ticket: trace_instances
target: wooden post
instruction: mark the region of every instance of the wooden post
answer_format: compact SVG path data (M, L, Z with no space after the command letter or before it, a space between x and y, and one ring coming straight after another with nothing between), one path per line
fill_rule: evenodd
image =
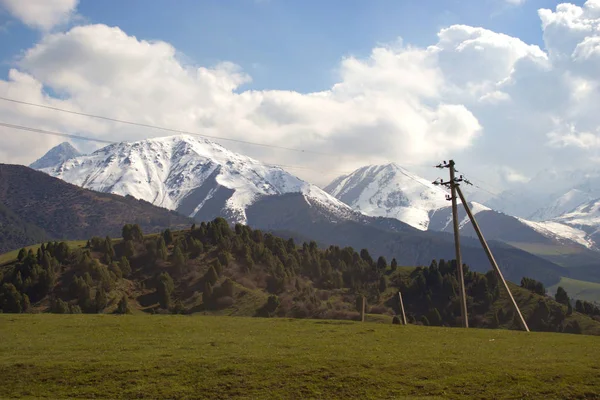
M362 300L361 315L361 322L364 322L365 320L365 313L366 305L365 296L362 296Z
M453 160L449 161L451 195L453 222L455 247L457 270L459 285L461 305L461 316L464 328L468 328L468 318L465 289L463 268L460 247L459 230L459 226L457 210L457 198L456 194L458 186L455 180L455 164Z
M476 232L484 250L492 266L495 270L503 284L511 300L513 307L520 319L522 326L525 331L530 332L527 324L523 317L521 312L510 290L496 261L493 256L489 247L472 213L460 188L457 186L457 190L466 211Z
M405 311L404 307L403 302L402 296L400 290L398 293L399 298L400 310L401 310L402 322L403 325L407 325L407 323Z

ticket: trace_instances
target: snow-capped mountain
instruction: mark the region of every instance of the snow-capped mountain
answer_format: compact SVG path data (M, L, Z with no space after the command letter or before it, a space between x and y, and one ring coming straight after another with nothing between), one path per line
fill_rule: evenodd
M496 210L512 215L534 221L544 221L553 219L573 210L580 205L595 198L600 197L600 171L594 170L563 170L547 169L540 172L527 182L521 183L486 201L486 205Z
M428 181L395 164L365 166L348 175L340 177L333 181L325 190L350 206L368 215L394 218L421 230L453 233L451 206L445 197L446 192ZM596 249L596 244L587 234L577 227L567 225L559 221L535 222L503 213L476 202L469 202L469 207L476 217L485 237L490 240L497 240L521 247L534 245L553 246L569 246L584 249ZM459 226L462 235L476 237L475 231L463 208L459 203ZM577 191L573 191L557 202L553 210L548 209L548 214L570 207L569 202L577 202L581 197Z
M579 189L572 189L567 192L550 203L546 206L541 208L531 215L530 219L534 221L547 221L556 218L573 210L579 206L592 200L593 198L592 194Z
M30 167L34 169L40 169L52 167L60 164L66 161L82 155L78 150L74 148L71 144L67 142L63 142L50 150L42 157L31 164L30 163Z
M446 192L429 181L413 174L395 163L383 165L375 165L363 167L348 175L337 178L325 188L325 191L357 210L367 215L394 218L423 231L427 230L430 222L429 213L433 210L447 207L448 203L445 198Z
M275 195L299 194L307 204L326 211L330 217L349 219L355 218L357 213L349 207L317 187L299 179L280 168L265 165L254 159L234 153L211 141L193 136L182 135L151 139L130 143L126 142L110 145L91 154L68 160L56 166L41 170L47 174L88 189L122 195L128 195L200 220L223 216L234 222L246 223L248 219L247 211L249 207L262 198Z
M600 198L596 198L579 206L573 210L554 219L553 222L565 224L579 231L583 231L587 235L588 239L600 244Z

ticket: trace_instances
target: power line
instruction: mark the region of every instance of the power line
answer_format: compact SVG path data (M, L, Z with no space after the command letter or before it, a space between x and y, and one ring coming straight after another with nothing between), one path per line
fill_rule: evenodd
M84 136L62 133L24 126L0 122L0 125L8 128L22 130L37 133L75 139L101 143L104 144L114 144L118 142L108 141ZM326 171L304 166L288 165L272 164L264 163L265 165L270 166L284 168L309 170L319 172L333 172L341 174L350 174L354 171L328 170ZM412 180L429 189L432 188L405 172L401 166L400 168L400 172L407 177ZM1 96L0 99L4 99ZM308 150L306 153L310 153Z
M193 135L217 140L221 140L250 145L272 148L276 148L282 150L292 151L304 153L333 156L335 154L303 149L261 143L210 135L202 134L195 132L169 128L150 124L141 123L102 116L69 110L45 105L27 102L19 100L2 97L0 97L1 100L24 105L42 108L60 112L100 119L109 121L148 128L156 129L176 133Z
M116 144L117 142L98 139L82 136L62 133L44 130L25 126L11 124L3 122L0 122L0 126L3 126L12 129L22 130L36 133L56 136L88 141L97 142L105 144ZM305 166L287 165L264 163L262 165L282 168L299 169L310 170L323 173L324 172L332 172L342 174L347 174L351 173L350 171L330 170L321 170ZM210 157L218 161L228 161L226 160L220 160L214 157Z

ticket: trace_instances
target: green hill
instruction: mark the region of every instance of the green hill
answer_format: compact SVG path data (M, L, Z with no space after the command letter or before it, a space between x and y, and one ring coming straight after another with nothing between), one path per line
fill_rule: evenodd
M224 317L69 315L0 315L0 398L74 398L273 399L321 398L326 399L408 398L467 399L497 398L596 399L600 390L600 377L598 373L599 337L548 333L530 333L502 330L462 329L374 324L356 322Z
M1 257L6 262L0 269L0 308L5 312L104 313L122 312L147 313L173 313L359 320L358 304L365 295L369 318L390 323L393 316L399 313L398 290L403 293L408 320L414 324L445 326L461 326L455 263L439 260L424 268L401 267L380 257L375 259L364 249L358 252L351 248L330 247L320 250L314 242L298 244L238 224L233 230L222 218L184 231L143 236L139 226L126 225L121 234L124 239L92 238L89 242L59 243L53 242ZM464 267L470 327L520 329L508 300L492 271L484 275ZM532 330L600 334L600 323L586 315L568 312L567 307L523 288L513 286L514 294ZM600 310L592 309L590 315Z

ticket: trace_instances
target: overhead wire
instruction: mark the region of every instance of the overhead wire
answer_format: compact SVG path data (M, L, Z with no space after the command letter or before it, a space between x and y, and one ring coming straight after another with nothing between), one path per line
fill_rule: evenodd
M96 142L107 144L115 144L120 142L103 140L84 136L63 133L51 131L19 125L11 124L0 121L0 126L6 127L12 129L22 130L36 133L56 136L80 140ZM304 166L263 163L263 165L274 167L296 169L300 169L311 170L317 172L332 172L342 174L348 174L353 171L330 170L332 169L322 170ZM228 161L226 160L220 160L214 157L218 161Z
M336 154L317 151L276 145L249 141L204 134L194 132L125 120L110 117L87 113L35 103L0 96L0 100L18 104L46 109L59 112L99 119L130 125L176 133L192 135L210 139L228 141L247 145L251 145L310 154L333 156L339 156ZM116 142L70 134L55 132L29 127L0 122L0 126L44 134L57 136L74 139L90 141L106 144L114 144ZM293 165L265 164L282 168L299 169L310 170L320 172L324 171L309 167ZM401 169L400 172L408 178L429 189L430 187ZM344 174L349 174L353 171L326 170L332 172ZM411 164L411 166L418 167L424 166ZM488 191L482 188L480 189Z
M99 119L125 124L160 130L175 133L192 135L211 139L227 141L244 144L278 149L283 150L314 154L333 156L336 154L304 149L281 146L270 144L255 142L212 135L203 134L184 130L170 128L149 124L130 121L109 117L86 113L55 107L34 103L8 98L0 96L0 100L35 107L82 116Z

